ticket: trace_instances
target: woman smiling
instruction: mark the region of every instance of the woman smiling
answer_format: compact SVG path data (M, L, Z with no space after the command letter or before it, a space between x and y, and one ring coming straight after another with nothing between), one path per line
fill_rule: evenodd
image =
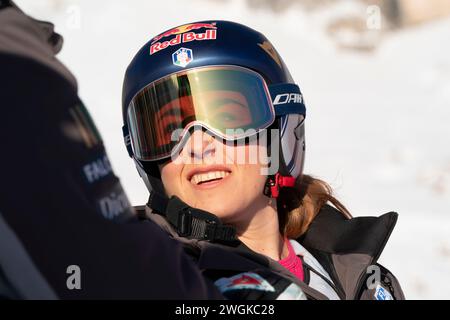
M368 217L352 218L347 209L334 197L328 184L303 173L305 150L305 124L306 110L302 94L281 58L268 40L258 32L240 24L224 21L205 21L182 26L165 32L151 40L137 53L126 72L123 91L124 136L129 154L134 160L140 174L150 191L149 204L138 208L142 216L156 222L174 238L182 242L205 276L213 281L223 294L230 299L402 299L403 294L396 277L376 262L397 220L397 214L392 212L378 218ZM211 29L216 31L213 38L180 43L177 37L184 32L199 34ZM149 54L149 50L157 41L168 44Z

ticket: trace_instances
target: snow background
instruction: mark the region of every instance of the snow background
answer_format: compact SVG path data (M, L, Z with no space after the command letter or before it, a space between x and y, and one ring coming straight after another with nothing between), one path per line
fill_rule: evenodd
M341 2L324 10L309 12L296 5L283 12L252 8L240 0L145 1L81 0L15 0L23 10L37 18L52 21L66 40L59 57L78 78L80 95L90 111L102 135L115 172L120 178L133 205L146 203L148 194L122 144L121 89L125 69L138 49L151 38L171 27L199 20L231 20L245 24L264 33L280 53L303 92L307 105L307 157L304 171L330 182L338 197L354 215L379 215L393 210L400 214L398 223L380 259L399 279L408 299L450 299L450 22L450 17L383 35L377 49L373 52L341 51L324 31L324 26L331 16L352 11L362 15L367 13L353 1Z

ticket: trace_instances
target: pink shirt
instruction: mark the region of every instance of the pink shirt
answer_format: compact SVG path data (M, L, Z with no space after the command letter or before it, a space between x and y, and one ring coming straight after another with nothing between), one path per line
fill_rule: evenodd
M302 281L304 280L304 274L301 259L296 255L294 250L289 240L285 238L285 243L287 244L289 253L287 257L278 261L281 265L287 269L296 276Z

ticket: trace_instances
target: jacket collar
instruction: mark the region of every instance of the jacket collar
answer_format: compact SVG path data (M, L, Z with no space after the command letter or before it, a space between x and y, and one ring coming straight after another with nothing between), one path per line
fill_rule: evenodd
M395 225L397 218L397 213L391 212L379 217L359 217L348 220L337 210L326 204L320 211L311 224L307 232L297 240L316 258L329 274L340 292L341 297L349 299L355 299L364 281L368 266L375 263L382 251ZM268 267L289 276L289 272L284 272L280 266L266 257L253 252L242 243L238 246L233 248L228 246L180 237L164 218L151 212L151 208L145 207L146 215L177 239L193 248L197 248L197 256L199 268L207 270L224 270L245 271L250 270L258 266ZM305 292L310 296L318 298L321 294L301 283L292 275L292 281L300 285Z
M349 219L345 218L338 210L326 204L317 215L304 235L297 239L308 251L312 253L329 274L334 282L341 297L348 299L357 299L371 270L371 266L375 265L397 221L398 213L390 212L378 217L360 217Z
M378 259L388 240L395 226L398 216L396 212L390 212L378 217L358 217L350 219L345 218L340 211L329 205L325 205L319 212L304 235L297 239L300 243L308 249L313 249L333 254L338 254L359 253L371 256L375 262Z

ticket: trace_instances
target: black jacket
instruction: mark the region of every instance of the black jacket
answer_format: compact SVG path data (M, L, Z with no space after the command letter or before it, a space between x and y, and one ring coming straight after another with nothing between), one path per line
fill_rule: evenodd
M296 240L314 256L331 277L333 287L341 299L367 299L371 300L387 298L391 295L393 299L404 299L404 295L398 282L391 272L377 263L379 257L395 225L398 214L391 212L378 217L360 217L347 220L338 210L331 206L325 205L314 219L306 233ZM251 290L235 291L231 297L226 291L225 296L232 299L275 299L292 283L298 284L308 299L328 299L325 295L308 285L309 268L304 264L305 276L305 282L302 282L275 261L265 256L253 252L242 243L235 246L231 246L194 239L189 239L178 236L173 227L161 216L152 212L150 208L146 206L135 207L140 214L155 222L173 237L183 243L186 251L193 259L206 277L216 282L220 279L234 277L238 274L254 271L263 277L276 288L277 292L268 295L258 294ZM278 278L283 278L284 282Z
M127 201L119 181L112 170L107 169L90 179L85 173L93 164L105 163L107 158L102 141L77 95L76 81L72 75L54 56L61 46L62 39L54 32L51 24L34 20L3 0L0 5L0 97L2 152L0 165L0 299L198 299L223 298L213 284L205 280L178 243L170 239L154 223L112 221L104 204L111 198L115 214L132 220L134 211ZM72 264L81 268L80 290L69 288L66 283L70 275L67 271Z

